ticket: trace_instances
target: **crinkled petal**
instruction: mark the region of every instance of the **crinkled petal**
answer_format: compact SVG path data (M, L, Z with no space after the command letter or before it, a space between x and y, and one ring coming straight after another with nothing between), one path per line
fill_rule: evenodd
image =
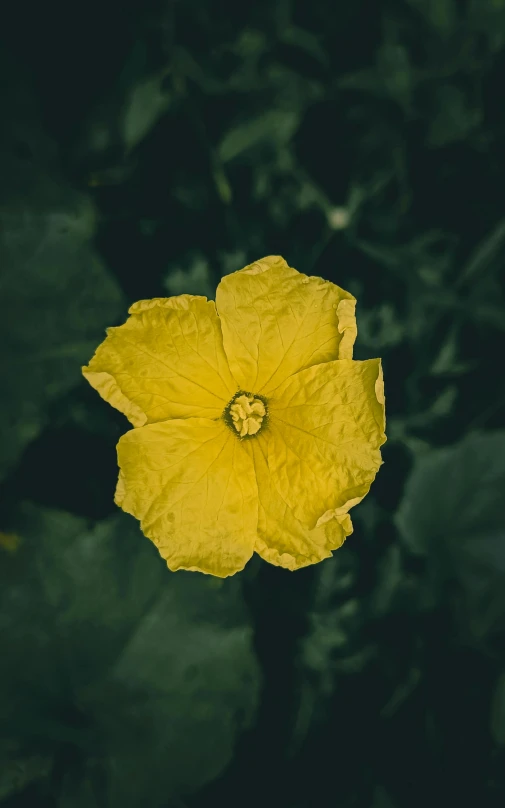
M267 437L260 436L257 440L249 441L247 446L253 457L258 488L259 507L258 516L258 536L256 541L255 550L264 560L275 565L294 570L316 563L332 555L332 551L338 549L353 530L347 512L332 514L320 525L310 530L297 519L290 508L277 492L267 465L268 443Z
M135 427L172 418L183 418L197 416L215 418L221 415L223 408L237 390L237 385L231 374L223 347L221 328L213 302L197 296L182 295L177 297L156 299L135 303L129 310L130 316L123 326L108 329L108 336L99 347L88 366L83 368L84 376L106 401L126 415Z
M154 542L171 570L184 569L207 573L220 577L226 577L242 569L253 553L257 524L257 489L252 461L240 442L222 421L214 422L200 417L149 425L129 431L118 442L118 461L121 469L116 494L116 503L140 520L143 533Z
M384 397L380 359L362 361L338 360L303 370L286 381L269 401L268 446L268 466L277 492L298 520L310 528L315 527L319 519L331 511L330 519L367 493L381 463L380 446L385 442L384 423Z
M341 358L352 358L352 349L356 336L355 297L333 284L318 277L309 277L289 267L281 256L269 256L223 278L217 288L216 303L222 322L224 346L232 373L241 389L268 395L293 373L320 363Z

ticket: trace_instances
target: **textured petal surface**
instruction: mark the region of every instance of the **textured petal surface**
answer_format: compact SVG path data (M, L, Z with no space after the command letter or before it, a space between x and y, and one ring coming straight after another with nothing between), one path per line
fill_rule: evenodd
M216 303L222 322L224 345L232 373L241 388L248 391L268 395L290 376L301 369L339 358L352 358L352 348L356 337L355 298L334 284L317 277L309 277L289 267L281 256L269 256L239 271L224 277L217 288Z
M278 493L273 482L267 465L268 445L268 436L261 436L256 440L251 441L246 445L251 452L254 463L258 488L259 507L258 514L258 536L256 541L255 550L263 559L275 565L294 570L316 563L331 556L332 552L341 546L346 538L353 530L347 513L332 514L326 521L310 530L301 523Z
M367 493L381 463L380 446L385 442L384 425L384 398L380 359L366 361L338 360L303 370L286 381L269 401L268 446L268 466L278 494L299 520L310 528L315 527L321 517L328 519L347 510Z
M225 577L242 569L253 553L257 523L257 490L252 460L241 443L223 423L198 418L175 420L131 430L118 442L118 459L121 471L116 494L116 503L140 520L143 533L155 543L171 570L188 569Z
M124 413L135 427L172 418L199 416L215 418L220 416L224 407L238 388L231 374L223 347L221 330L214 303L203 297L182 295L177 297L155 299L136 303L129 309L130 317L123 326L109 329L107 338L99 347L88 366L82 369L84 376L106 401Z

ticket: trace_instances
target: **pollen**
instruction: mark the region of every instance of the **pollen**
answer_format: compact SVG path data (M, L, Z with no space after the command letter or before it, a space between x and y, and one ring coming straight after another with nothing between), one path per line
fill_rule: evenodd
M229 413L233 426L238 433L240 437L251 436L257 434L261 428L266 412L265 403L260 399L255 397L251 394L245 393L240 393L233 401L229 408Z

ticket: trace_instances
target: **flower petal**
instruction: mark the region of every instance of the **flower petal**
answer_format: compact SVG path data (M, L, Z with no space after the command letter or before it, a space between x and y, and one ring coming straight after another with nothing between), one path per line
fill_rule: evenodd
M258 520L258 536L254 550L267 562L292 570L298 569L318 562L332 555L332 551L338 549L353 530L347 513L332 516L319 526L310 530L297 520L292 511L277 492L267 465L268 441L266 437L261 436L257 440L249 441L247 447L251 451L254 463L258 488L259 505Z
M135 427L172 418L184 418L194 416L219 417L224 407L238 388L231 374L223 347L221 330L214 303L203 297L182 295L177 297L156 299L135 303L129 310L130 316L123 326L108 329L108 336L99 347L88 366L83 368L83 374L105 400L125 414Z
M143 533L154 542L171 570L188 569L225 577L242 569L253 553L257 523L257 490L252 461L240 442L221 421L215 422L208 419L192 418L149 425L129 431L118 442L118 460L121 470L116 493L116 503L140 520Z
M339 358L352 358L352 348L357 333L354 312L355 298L334 284L317 277L308 277L289 267L281 256L269 256L223 278L217 288L216 304L222 323L224 346L233 375L242 390L268 395L290 376L301 369Z
M292 509L295 517L310 528L315 527L321 517L331 518L352 505L367 493L381 463L380 446L385 442L384 425L384 396L380 360L374 359L366 361L338 360L303 370L286 381L268 402L269 416L268 466L278 493L286 504Z

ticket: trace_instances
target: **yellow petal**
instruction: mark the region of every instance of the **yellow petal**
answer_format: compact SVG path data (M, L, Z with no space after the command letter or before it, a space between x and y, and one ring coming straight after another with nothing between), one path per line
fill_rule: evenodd
M339 358L351 358L353 345L356 335L355 298L334 284L317 277L308 277L289 267L281 256L269 256L239 271L224 277L217 288L216 303L222 322L224 346L233 375L242 390L269 395L288 377L301 369Z
M375 359L366 361L338 360L313 367L299 372L286 381L269 401L268 448L268 465L277 491L283 500L293 511L296 518L312 529L328 511L346 513L353 500L359 500L367 493L381 463L380 446L385 442L384 425L384 400L380 360Z
M184 569L204 572L220 577L231 575L243 568L253 552L257 523L257 490L252 461L240 442L223 422L200 418L173 420L130 430L118 442L118 461L121 469L116 494L116 503L140 520L143 533L154 542L171 570Z
M268 438L261 436L256 440L249 441L246 448L251 451L254 462L259 498L258 525L258 536L254 550L267 562L292 570L298 569L318 562L331 556L333 551L342 545L347 535L353 531L347 514L332 515L320 525L310 530L297 520L292 511L280 496L275 488L267 464Z
M238 388L232 377L223 348L221 330L214 303L203 297L183 295L177 297L140 301L129 308L130 316L124 325L109 329L107 338L99 347L88 366L83 368L83 374L105 400L125 414L135 427L172 418L199 416L217 418Z

